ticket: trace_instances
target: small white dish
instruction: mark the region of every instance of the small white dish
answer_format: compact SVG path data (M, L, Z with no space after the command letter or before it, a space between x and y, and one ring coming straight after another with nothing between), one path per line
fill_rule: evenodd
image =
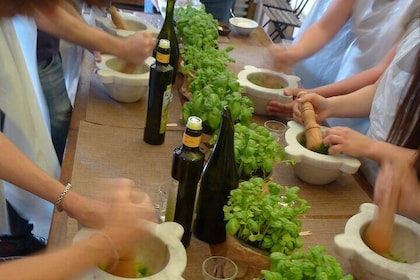
M233 17L229 19L229 23L231 24L233 31L239 33L239 34L249 36L252 31L258 27L258 23L255 21L251 19L242 17Z

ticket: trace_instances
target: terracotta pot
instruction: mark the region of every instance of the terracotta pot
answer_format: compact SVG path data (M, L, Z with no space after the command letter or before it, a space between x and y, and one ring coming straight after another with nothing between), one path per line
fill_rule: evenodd
M227 257L235 261L238 267L238 274L236 279L246 280L250 280L259 277L263 277L260 273L261 270L268 270L270 265L269 258L269 253L259 249L250 246L240 241L235 237L228 234L226 239L227 249Z

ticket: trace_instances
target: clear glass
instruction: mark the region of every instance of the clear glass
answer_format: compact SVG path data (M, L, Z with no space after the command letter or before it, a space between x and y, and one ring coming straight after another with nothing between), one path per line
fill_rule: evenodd
M212 256L205 259L202 265L202 269L203 279L208 280L232 280L236 278L238 271L237 265L231 259L221 256Z
M272 136L277 142L281 142L281 140L286 130L286 125L283 123L279 121L273 120L269 120L264 123L264 127L269 130L269 131Z
M155 206L159 220L160 224L166 221L166 215L168 204L168 199L169 193L172 189L174 187L173 184L172 180L169 180L159 185L158 192L158 202Z

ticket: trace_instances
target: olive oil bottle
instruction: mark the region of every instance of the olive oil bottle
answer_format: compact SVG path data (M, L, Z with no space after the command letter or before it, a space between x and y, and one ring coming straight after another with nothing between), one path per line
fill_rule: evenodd
M196 237L201 240L210 244L217 244L225 241L226 234L223 207L227 202L231 190L237 188L239 183L234 151L234 126L229 109L225 106L222 113L222 117L217 140L215 145L204 168L199 185L199 191L196 208L196 217L193 232Z
M174 10L175 0L167 0L167 3L165 15L165 19L159 34L157 38L158 40L162 39L166 39L170 41L171 47L170 60L170 64L174 69L172 80L172 84L174 84L176 79L178 63L179 53L179 47L174 24ZM155 58L157 50L157 46L154 50L153 55Z
M194 116L190 116L187 122L183 138L183 144L175 148L173 154L173 158L171 174L173 181L173 189L169 191L167 209L165 221L173 221L181 224L184 228L184 233L181 240L185 248L188 247L191 238L192 228L192 222L198 184L203 168L204 162L204 154L199 147L201 141L202 127L202 120Z
M144 132L144 141L149 144L155 145L159 145L164 142L169 106L172 100L172 81L173 67L169 64L170 54L170 49L171 49L169 40L160 39L156 57L156 62L150 66L150 71L148 100L146 122Z

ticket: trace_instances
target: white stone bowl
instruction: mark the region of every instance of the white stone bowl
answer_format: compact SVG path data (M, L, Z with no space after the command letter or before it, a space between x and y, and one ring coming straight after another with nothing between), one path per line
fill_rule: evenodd
M420 224L400 215L395 215L395 221L393 237L393 243L391 249L391 253L400 260L406 261L407 263L395 261L380 255L371 250L364 242L361 237L373 217L376 205L369 203L361 204L359 213L350 218L346 224L344 233L335 236L334 240L335 246L335 251L340 255L349 260L353 268L354 276L359 280L416 280L420 279Z
M287 88L297 88L300 78L296 76L277 72L267 69L256 68L256 67L250 65L246 65L243 70L238 73L238 81L245 89L244 95L248 96L254 102L254 113L261 115L266 115L265 107L270 100L276 100L282 103L288 103L292 101L292 97L284 95L283 90ZM282 88L278 87L282 86Z
M258 27L258 23L252 19L240 17L233 17L229 19L229 23L230 23L233 30L233 31L246 36L250 35L250 33Z
M132 14L121 12L120 14L124 21L127 25L129 30L118 29L113 23L110 14L106 17L96 17L95 22L96 26L111 34L121 37L125 37L133 35L136 31L148 31L152 33L155 38L159 34L159 30L147 22L142 20L141 18Z
M287 124L288 127L285 134L286 145L285 150L288 157L293 159L297 162L293 167L296 176L301 179L301 180L314 185L325 185L337 179L342 173L353 174L357 171L361 164L359 160L342 154L332 155L327 155L315 152L308 149L300 144L305 135L305 131L304 126L294 121L289 121ZM328 128L321 126L321 130L324 131Z
M150 73L150 66L154 63L155 59L152 57L147 58L142 65L138 65L133 74L127 74L118 71L125 65L125 61L117 57L110 55L102 55L102 61L96 64L98 69L97 74L100 80L106 88L106 92L110 97L119 102L136 102L142 99L148 90L149 77Z
M154 237L141 244L140 243L141 248L136 260L145 265L153 273L151 276L140 278L129 278L116 276L108 273L98 268L95 268L76 280L92 280L96 279L105 280L125 280L130 279L153 280L183 280L182 275L186 267L187 259L186 251L180 240L182 237L184 231L182 226L173 222L166 222L161 224L157 224L154 228ZM74 243L87 238L91 235L95 233L95 230L83 228L76 235L73 240Z

